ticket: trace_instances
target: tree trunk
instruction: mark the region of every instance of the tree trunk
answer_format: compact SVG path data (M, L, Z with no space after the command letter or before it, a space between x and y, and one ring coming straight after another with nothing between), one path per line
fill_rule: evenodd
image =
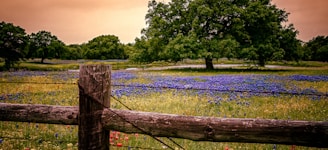
M259 49L261 50L257 53L259 53L258 56L259 54L258 61L258 65L261 67L265 67L265 63L266 59L264 52L265 52L265 49Z
M41 60L42 65L43 64L45 59L48 57L48 50L46 46L45 48L41 49L43 50Z
M261 67L265 67L265 60L260 58L258 62L258 65Z
M5 65L4 66L6 70L9 70L11 67L11 62L7 57L5 60Z
M40 63L44 64L42 63L44 63L44 59L46 58L42 57Z
M211 70L213 70L214 69L213 60L212 58L206 57L205 60L206 65L206 69Z

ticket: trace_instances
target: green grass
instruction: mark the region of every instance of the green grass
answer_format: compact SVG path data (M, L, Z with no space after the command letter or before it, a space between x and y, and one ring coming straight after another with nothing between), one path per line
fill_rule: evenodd
M319 100L310 100L305 96L279 96L253 97L241 100L242 104L237 104L237 101L232 101L224 100L219 104L209 104L208 101L212 97L198 96L189 91L185 93L180 93L173 89L160 93L152 93L140 96L124 96L118 99L134 110L176 114L196 116L210 116L219 117L280 119L319 121L328 121L328 99L326 98ZM28 123L12 122L0 121L0 137L2 141L0 148L4 150L11 149L16 149L21 150L25 148L57 150L62 149L77 149L77 126L70 126L46 124ZM23 96L18 96L16 100L0 100L0 102L10 103L41 104L72 106L78 106L78 88L76 84L31 84L9 83L0 83L0 94L5 95L23 93ZM216 70L211 71L191 69L179 70L153 71L145 71L137 72L138 78L130 81L136 83L144 83L151 82L142 77L150 74L154 74L163 76L172 75L179 76L229 74L237 74L241 73L248 74L268 74L287 75L304 73L305 74L328 74L326 69L311 69L307 68L307 70L273 70L241 71L237 69ZM174 139L186 149L191 150L225 149L227 147L230 149L273 149L273 144L230 143L218 142L197 142L181 139ZM146 148L163 149L163 145L146 135L141 135L119 133L119 135L114 134L111 143L115 145L120 142L125 146ZM29 77L15 78L4 75L0 77L0 81L38 82L45 83L59 82L76 83L77 79L69 80L61 80L50 76L44 77L37 76ZM328 82L320 82L293 81L293 84L301 88L313 87L319 91L328 92ZM110 107L118 109L127 109L113 99ZM277 149L290 149L292 146L281 145L277 145ZM111 146L111 149L127 149L127 147L121 147ZM297 146L296 149L318 149L312 148ZM160 138L167 143L171 143L165 138ZM169 144L174 147L178 147L171 144ZM125 81L120 82L125 83Z
M273 65L291 66L298 67L322 67L327 66L327 62L310 61L301 61L297 62L293 61L281 62L282 61L278 62L280 61L276 62L268 62L268 64Z
M105 64L112 65L112 69L115 70L130 68L143 68L156 67L167 66L182 65L197 64L204 65L205 63L203 59L191 60L187 59L176 63L171 62L159 61L151 63L135 63L128 61L122 61L100 60L69 60L49 59L45 59L45 63L40 63L40 59L29 60L21 61L12 69L17 70L33 70L54 71L58 71L74 69L78 69L80 64ZM304 61L296 62L290 61L284 62L276 61L274 62L267 62L267 65L274 65L285 66L289 68L284 68L280 71L287 70L306 70L310 69L325 70L326 74L328 69L328 62ZM213 60L213 64L250 64L250 62L234 59L229 60L222 58L224 59ZM250 69L250 67L235 67L236 71L242 72L259 71L263 71L267 70L269 73L270 69L264 68L260 68ZM0 62L0 70L4 70L3 65L4 67L4 62ZM225 68L219 70L224 71L232 68ZM277 70L276 68L272 70Z
M207 104L211 97L198 96L191 93L186 95L185 93L178 94L175 90L168 90L167 92L161 93L156 93L145 96L132 97L122 97L120 100L129 107L134 110L150 112L155 112L176 114L194 116L207 116L235 118L252 118L275 119L285 119L316 121L326 121L328 112L324 107L328 107L328 103L326 100L314 101L310 100L305 96L281 96L277 97L273 96L261 97L254 97L240 101L234 101L224 100L218 104ZM126 108L115 101L111 104L113 108L124 109Z
M163 76L168 75L191 76L206 76L222 74L228 74L232 75L237 74L257 74L284 75L298 74L307 75L328 75L328 67L321 67L319 68L315 67L311 67L301 68L295 67L291 69L287 69L275 68L276 69L266 68L251 69L244 67L236 67L234 68L223 68L211 70L203 69L195 69L191 68L181 69L172 69L157 71L147 71L147 73L152 73L160 75L161 73Z

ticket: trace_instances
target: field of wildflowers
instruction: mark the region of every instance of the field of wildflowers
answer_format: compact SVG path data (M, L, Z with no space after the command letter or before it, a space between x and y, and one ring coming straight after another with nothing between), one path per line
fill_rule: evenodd
M222 74L216 73L187 73L163 71L112 71L112 95L133 110L199 116L205 116L243 118L287 119L294 120L328 121L328 75L305 75L292 72L283 74L255 73ZM20 71L18 72L0 72L0 102L7 103L46 104L53 105L78 106L78 89L77 84L78 72L60 71ZM4 122L0 121L0 149L77 149L77 126L70 126L32 123ZM168 148L146 135L129 134L112 131L110 137L111 149L164 149ZM196 142L180 139L174 139L186 149L290 149L296 147L283 145L267 144L227 143ZM128 109L112 98L110 107L118 109ZM295 146L299 149L316 149L311 148ZM167 143L171 142L165 138L160 138Z

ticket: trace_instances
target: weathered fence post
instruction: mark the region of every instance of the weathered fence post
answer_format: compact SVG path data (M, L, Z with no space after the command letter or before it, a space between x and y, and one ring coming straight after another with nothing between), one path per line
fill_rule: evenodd
M111 92L110 88L111 76L111 66L107 65L80 65L79 82L78 81L79 88L79 112L78 121L79 125L78 137L79 135L78 146L79 150L109 150L109 131L104 129L101 120L101 116L104 108L107 108L111 105L109 100Z

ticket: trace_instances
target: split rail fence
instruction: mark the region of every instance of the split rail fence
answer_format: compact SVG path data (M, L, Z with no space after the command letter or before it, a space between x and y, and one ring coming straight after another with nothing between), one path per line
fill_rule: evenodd
M110 130L120 131L127 133L140 133L150 135L154 137L170 137L187 139L195 141L230 142L261 143L266 143L296 145L314 147L328 148L328 122L322 121L302 121L267 119L252 119L203 117L199 116L187 116L168 114L113 109L109 108L110 104L111 86L111 66L107 65L81 65L80 69L78 85L79 89L79 107L69 106L37 105L25 104L16 104L0 103L0 121L30 122L39 123L74 125L78 125L78 150L109 150L109 134Z

